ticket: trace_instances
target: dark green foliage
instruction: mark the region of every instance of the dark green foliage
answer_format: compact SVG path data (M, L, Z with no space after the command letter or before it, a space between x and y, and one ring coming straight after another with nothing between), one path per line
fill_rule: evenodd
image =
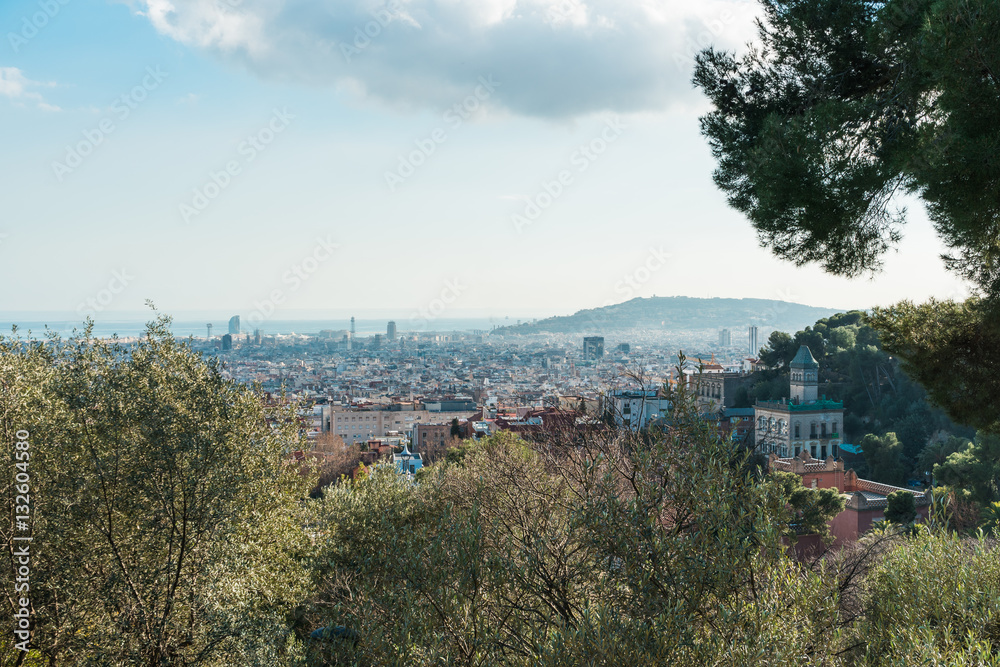
M961 451L967 448L971 442L967 439L951 436L945 440L936 442L929 443L921 452L917 460L918 470L921 475L929 474L933 474L935 465L943 464L951 454Z
M817 534L825 538L830 538L828 522L844 509L845 501L838 489L814 489L803 486L801 477L794 473L775 471L770 474L771 479L779 485L786 500L789 513L787 536L794 538L796 535Z
M971 299L964 303L931 301L918 306L905 301L890 308L876 308L871 318L872 325L879 330L886 350L902 358L906 372L926 388L932 401L943 408L953 420L984 430L1000 431L1000 345L1000 310L989 303L978 299Z
M1000 500L1000 436L988 434L980 434L975 441L964 449L949 455L944 463L933 466L936 481L944 485L969 491L974 502L984 505Z
M913 522L916 517L916 512L915 499L913 493L905 490L899 490L889 494L887 498L888 503L885 512L885 519L891 523L907 525Z
M792 337L787 333L780 331L775 331L770 334L766 347L762 349L760 356L760 361L767 366L771 368L780 368L784 370L788 370L788 365L798 349Z
M1000 4L990 0L760 0L764 10L759 32L760 45L741 58L709 49L699 55L694 79L716 107L701 123L719 165L714 177L733 207L749 216L763 243L776 254L797 263L816 262L832 273L852 276L877 269L885 252L897 244L905 215L893 205L898 194L911 191L923 197L939 234L955 252L951 266L990 293L997 293L1000 264L1000 164L996 159L1000 140Z
M860 442L868 468L869 474L873 480L883 483L898 486L905 483L906 465L903 453L903 448L895 433L889 432L882 436L878 436L871 434L865 436Z
M972 282L980 298L961 303L932 301L919 307L907 302L875 311L871 326L882 334L886 351L902 359L906 370L955 423L1000 433L1000 276L1000 62L1000 2L986 0L760 0L765 12L759 24L760 44L742 58L708 49L699 56L694 77L716 108L702 119L702 129L719 164L714 178L733 206L748 216L764 244L777 255L800 264L816 262L832 273L851 276L879 270L885 252L897 245L906 214L895 205L901 193L921 196L940 237L952 252L944 258L949 268ZM910 462L916 457L939 421L925 412L902 423L882 404L879 365L862 360L858 370L876 371L875 382L863 379L873 410L870 432L893 429L901 436ZM821 334L837 351L851 348L848 333ZM865 349L875 345L871 329L860 327L853 347Z

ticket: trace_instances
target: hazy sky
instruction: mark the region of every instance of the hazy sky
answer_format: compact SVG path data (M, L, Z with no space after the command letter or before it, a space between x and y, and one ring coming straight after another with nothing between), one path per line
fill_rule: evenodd
M902 249L874 281L841 279L779 261L759 247L751 226L727 205L710 180L714 164L696 123L706 104L690 84L693 52L710 42L736 49L753 36L754 3L729 0L389 0L132 0L4 0L0 5L0 111L2 206L0 214L0 313L28 310L107 313L139 310L148 298L165 312L213 310L236 313L296 311L410 313L447 303L447 314L561 314L639 296L666 295L776 298L830 307L866 307L905 298L961 296L963 287L942 269L938 242L918 203L913 205Z

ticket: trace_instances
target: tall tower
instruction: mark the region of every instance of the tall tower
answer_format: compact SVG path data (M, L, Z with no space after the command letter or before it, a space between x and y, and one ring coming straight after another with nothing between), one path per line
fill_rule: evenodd
M207 338L211 340L212 334L212 329L213 325L210 323L206 324L207 330Z
M241 316L237 315L230 318L228 325L228 333L234 335L238 335L241 331L240 321L240 317Z
M387 336L390 341L395 341L397 334L397 327L395 321L389 321L387 327Z
M756 358L760 351L758 336L758 326L749 326L749 352L750 356Z
M355 317L352 316L350 322L350 331L352 339L355 336L356 332Z
M818 375L819 365L806 345L802 345L790 365L790 387L792 401L798 404L817 402L818 396Z

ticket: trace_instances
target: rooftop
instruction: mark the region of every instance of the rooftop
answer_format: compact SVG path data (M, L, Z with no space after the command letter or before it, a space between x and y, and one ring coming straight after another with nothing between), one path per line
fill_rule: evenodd
M796 355L793 359L790 364L792 368L818 368L819 364L813 356L807 345L801 345Z

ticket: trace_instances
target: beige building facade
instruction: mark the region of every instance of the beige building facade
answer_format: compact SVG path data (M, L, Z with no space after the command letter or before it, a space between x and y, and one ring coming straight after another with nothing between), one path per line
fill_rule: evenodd
M339 436L347 444L360 444L371 438L383 436L396 432L409 437L412 442L414 426L421 423L449 423L454 419L466 420L474 413L470 411L454 412L436 412L425 410L386 410L357 408L336 405L323 407L323 431Z
M839 446L843 441L843 403L826 399L818 395L818 376L819 366L807 346L803 345L791 363L790 372L790 397L785 401L758 401L754 409L756 424L756 447L758 452L765 454L774 454L782 458L795 457L804 451L816 460L839 456Z

